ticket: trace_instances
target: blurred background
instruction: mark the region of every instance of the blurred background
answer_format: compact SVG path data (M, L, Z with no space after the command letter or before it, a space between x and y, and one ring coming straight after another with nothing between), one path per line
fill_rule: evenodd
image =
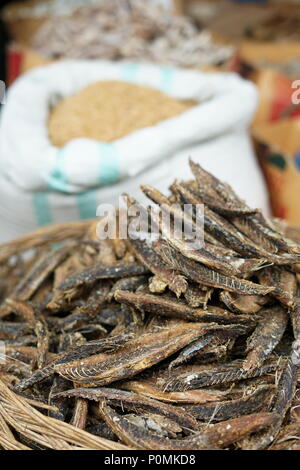
M269 215L281 218L295 226L300 226L299 198L300 192L300 96L300 18L300 0L144 0L114 0L110 2L99 0L36 0L13 2L4 0L1 7L0 56L0 77L12 91L8 93L0 131L0 162L5 181L11 184L3 199L11 200L6 207L0 208L0 215L9 223L11 208L19 200L31 197L36 215L22 208L13 217L18 220L13 230L8 229L6 238L48 223L92 216L97 202L113 200L122 191L148 181L163 187L171 182L162 175L170 171L170 177L186 176L184 164L179 174L168 170L192 156L204 166L229 182L251 204L259 205ZM129 141L132 173L121 166L119 177L112 176L113 169L98 187L86 170L85 183L80 175L88 147L82 147L77 139L84 138L104 142L110 159L115 151L111 143L117 142L118 151L123 152L123 137L137 131L126 120L127 131L120 135L109 132L110 138L104 139L99 129L81 131L89 118L93 128L98 111L103 116L104 91L96 88L83 93L81 102L66 103L53 117L53 126L49 128L49 118L40 110L42 125L47 126L50 149L67 147L64 157L66 161L74 155L74 168L68 177L62 174L61 156L49 156L49 161L60 162L52 171L52 183L31 183L22 184L18 175L21 161L27 160L26 173L38 136L32 137L26 123L30 118L28 102L23 117L20 93L36 80L52 81L47 102L49 113L61 102L92 83L103 79L95 73L95 79L87 80L88 70L80 72L62 65L70 59L76 62L86 60L95 63L101 59L116 64L128 61L138 64L148 63L164 74L164 84L156 87L171 96L196 107L185 111L191 116L189 121L174 110L145 121L145 128L169 118L181 129L191 121L193 112L198 126L184 148L183 137L171 151L179 157L172 163L163 143L153 148L163 165L157 174L151 170L151 154L144 165L138 165L139 154L133 162L136 145L143 148L143 140ZM194 96L182 92L182 76L173 75L174 85L169 94L165 83L170 79L170 68L199 73L199 90L193 85L196 75L186 75L186 89L191 82ZM152 82L145 78L146 71L141 70L138 78L134 79L135 69L127 67L121 81L150 86ZM53 73L77 76L72 86L60 84L56 93L53 84ZM219 95L214 88L219 89L221 102L214 108L208 108L203 123L195 110ZM129 91L114 88L105 90L109 106L118 106L118 99ZM94 103L87 116L79 116L72 128L71 122L83 102L85 107L90 102ZM33 128L42 133L37 124L39 118L32 98ZM132 89L132 102L145 99ZM39 169L39 177L50 171L46 164ZM49 195L57 198L54 209L47 199ZM21 134L26 142L22 148L16 144ZM221 127L219 114L231 125ZM223 97L232 96L234 113L230 112L231 102ZM155 115L154 101L149 98L149 106ZM76 194L76 211L70 199ZM102 96L100 105L93 97ZM39 166L32 156L32 166ZM65 131L68 121L72 129ZM113 197L106 187L113 188ZM232 153L231 161L224 157ZM19 118L14 123L14 112ZM9 164L15 158L17 165ZM59 113L64 113L62 122Z

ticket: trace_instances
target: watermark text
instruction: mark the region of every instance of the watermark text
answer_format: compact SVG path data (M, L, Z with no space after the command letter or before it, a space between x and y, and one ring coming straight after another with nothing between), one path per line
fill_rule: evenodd
M296 90L292 93L292 104L297 105L299 105L300 103L300 80L294 80L292 84L292 88Z

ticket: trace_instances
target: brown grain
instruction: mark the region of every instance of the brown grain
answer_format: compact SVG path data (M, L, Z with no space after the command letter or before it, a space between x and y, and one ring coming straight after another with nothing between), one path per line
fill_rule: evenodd
M179 101L155 89L120 81L101 81L92 84L60 102L53 110L50 115L48 125L49 137L54 145L60 147L77 138L83 137L105 142L110 142L121 138L137 130L154 125L162 121L180 114L192 107L195 103Z

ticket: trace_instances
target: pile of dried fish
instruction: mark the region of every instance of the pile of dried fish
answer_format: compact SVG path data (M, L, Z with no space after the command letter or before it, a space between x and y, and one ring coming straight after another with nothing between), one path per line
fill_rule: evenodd
M32 41L32 47L45 58L102 59L114 60L127 59L134 59L181 66L186 67L197 67L220 64L225 62L233 55L233 48L215 44L207 31L200 32L189 18L177 16L166 10L143 0L110 1L100 0L95 7L85 7L69 17L54 17L49 19L36 34Z
M37 2L23 3L6 6L3 10L3 16L4 20L17 20L24 19L41 18L49 16L67 16L73 13L80 8L85 7L92 6L98 3L98 0L64 0L63 2L60 0L41 0Z
M300 257L300 246L287 236L296 234L277 221L268 222L258 210L249 208L231 189L191 161L195 181L173 183L169 197L146 185L141 189L161 211L155 213L148 207L139 206L146 217L140 230L130 223L129 238L100 239L96 221L47 228L0 247L1 284L0 335L6 354L0 366L0 448L9 449L116 448L185 450L218 449L299 449L300 413L299 365L300 361L300 305L297 281ZM161 214L169 214L172 226L182 221L191 228L197 223L196 204L204 204L204 244L191 246L189 239L174 237ZM132 222L130 208L137 202L127 196L128 222ZM157 227L159 236L150 239L149 225Z

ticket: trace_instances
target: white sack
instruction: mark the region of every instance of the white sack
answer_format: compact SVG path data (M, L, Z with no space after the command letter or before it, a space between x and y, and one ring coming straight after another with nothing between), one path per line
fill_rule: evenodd
M0 123L0 166L1 170L0 195L1 239L8 239L48 223L68 221L95 216L97 205L105 202L116 203L120 194L125 191L141 198L139 183L152 184L165 191L174 178L187 179L192 177L187 163L189 157L230 184L251 206L260 207L268 214L268 199L262 176L254 156L247 132L247 127L257 106L257 94L255 86L233 74L204 73L146 64L120 63L101 61L64 61L34 70L18 79L8 92ZM47 122L50 104L57 95L69 96L92 82L111 79L128 81L139 84L151 86L179 99L191 99L199 101L199 105L180 115L135 132L110 144L87 139L75 139L62 148L53 147L47 135Z

